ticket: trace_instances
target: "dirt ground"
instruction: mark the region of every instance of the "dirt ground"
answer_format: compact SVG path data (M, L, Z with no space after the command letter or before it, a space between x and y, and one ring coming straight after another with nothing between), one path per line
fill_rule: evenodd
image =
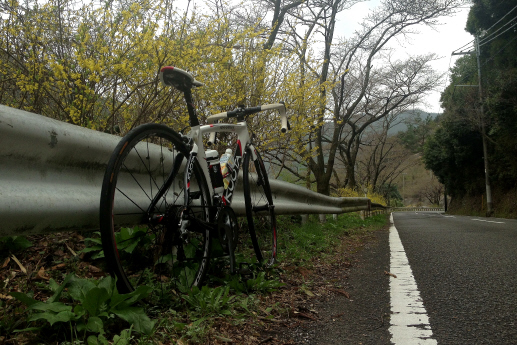
M388 229L377 231L350 237L345 236L336 244L337 252L331 257L323 260L316 256L308 269L280 263L281 279L286 285L271 294L260 295L261 303L256 315L243 322L234 323L223 318L215 319L206 344L313 344L317 345L336 344L389 344L389 262ZM71 265L82 277L98 277L107 274L88 262L73 260L82 246L83 237L78 234L53 235L51 243L45 236L36 236L31 239L35 245L30 250L33 254L20 259L28 273L22 274L13 260L7 259L1 264L0 277L4 283L4 289L24 291L39 282L46 284L51 277L57 278L63 274L62 270L69 270ZM0 334L0 344L15 344L19 340L23 343L23 336L16 338L6 337ZM175 342L172 337L169 343L162 340L156 344L187 344L182 342ZM35 298L44 300L45 296L39 296L40 292L36 292ZM268 312L268 307L274 307Z
M284 267L287 272L286 287L280 291L268 297L270 305L277 303L285 305L287 309L287 315L280 315L269 320L263 319L236 329L226 329L229 338L236 344L307 344L322 345L345 344L390 344L389 325L390 306L389 293L389 257L388 230L384 229L364 236L358 241L345 239L335 261L330 265L316 259L313 270L299 269L292 267Z

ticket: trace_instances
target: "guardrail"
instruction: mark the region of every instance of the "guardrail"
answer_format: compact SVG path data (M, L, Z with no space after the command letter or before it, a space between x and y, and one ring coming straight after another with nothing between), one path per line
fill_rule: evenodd
M0 236L16 235L76 230L92 230L98 228L98 210L102 180L107 161L120 137L83 128L24 111L0 105ZM277 180L270 180L276 214L335 214L365 210L369 210L369 198L334 198L316 193L299 186ZM244 200L242 191L237 189L232 206L238 215L244 215Z
M445 212L444 208L436 207L400 207L398 208L391 208L392 213L393 212L424 212Z

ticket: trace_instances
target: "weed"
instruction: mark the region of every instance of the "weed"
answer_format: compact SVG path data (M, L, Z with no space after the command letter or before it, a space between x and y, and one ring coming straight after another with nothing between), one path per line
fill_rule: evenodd
M255 278L248 279L244 279L241 277L235 277L228 282L229 286L237 293L244 293L248 294L254 292L262 293L266 293L274 291L280 287L286 285L282 283L277 279L267 279L266 272L262 271L257 274Z
M193 287L189 293L183 297L186 302L198 313L204 316L211 314L212 315L224 315L229 316L233 315L231 309L231 303L236 296L229 296L230 286L222 286L215 288L209 288L208 286L204 286L200 289L197 287Z
M108 344L105 337L106 325L112 323L115 316L128 322L135 331L144 334L151 334L155 323L149 319L142 308L133 306L133 305L147 296L150 292L150 288L143 286L128 294L119 294L116 288L115 280L109 276L97 281L77 278L73 275L67 275L61 286L52 279L49 282L49 288L54 293L45 303L34 299L28 294L17 292L11 292L12 296L28 306L30 313L27 322L35 322L41 320L48 322L51 328L56 327L60 324L69 324L71 339L78 338L77 334L82 334L82 339L88 338L88 344ZM130 337L131 331L123 333L112 340L125 344ZM60 302L61 298L68 298L75 302L70 304ZM20 332L38 330L33 327L17 331ZM65 288L69 289L66 293Z
M13 253L24 250L31 247L32 243L23 236L8 236L6 237L0 237L0 258L6 254Z
M119 252L131 254L137 247L141 248L145 250L149 244L153 242L153 236L147 232L147 228L138 226L133 228L121 228L120 231L115 233L115 238L117 245L118 243L117 249ZM80 252L85 253L92 253L92 259L97 259L104 258L104 255L102 247L102 242L100 238L100 232L94 232L95 237L85 238L85 243L87 246Z

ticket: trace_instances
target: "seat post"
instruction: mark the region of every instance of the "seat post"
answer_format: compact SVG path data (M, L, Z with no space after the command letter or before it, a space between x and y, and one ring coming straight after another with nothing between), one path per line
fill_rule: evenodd
M189 115L189 123L191 127L197 126L200 124L196 112L196 110L193 103L192 92L190 88L188 88L184 90L184 94L185 100L187 104L187 107Z

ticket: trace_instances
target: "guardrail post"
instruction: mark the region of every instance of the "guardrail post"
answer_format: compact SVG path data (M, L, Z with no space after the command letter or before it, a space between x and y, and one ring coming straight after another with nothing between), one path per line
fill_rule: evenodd
M304 214L306 215L301 215L302 225L303 225L307 224L308 220L308 215Z
M333 220L337 220L338 219L338 215L337 214L333 214Z
M326 221L326 215L324 214L319 214L319 219L320 223L325 223Z

